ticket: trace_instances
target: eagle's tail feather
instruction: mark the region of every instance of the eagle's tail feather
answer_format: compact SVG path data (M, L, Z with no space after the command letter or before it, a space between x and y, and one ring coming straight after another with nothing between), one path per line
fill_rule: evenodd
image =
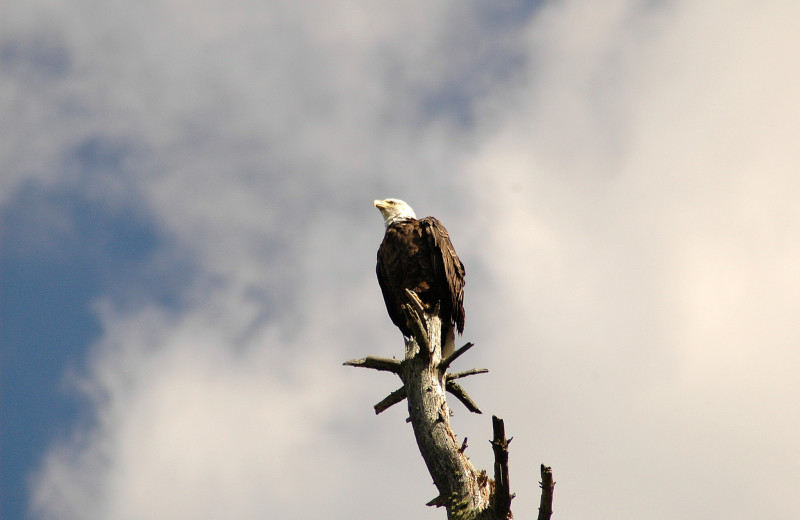
M454 353L455 349L455 331L453 326L442 327L442 359L446 358L450 355Z

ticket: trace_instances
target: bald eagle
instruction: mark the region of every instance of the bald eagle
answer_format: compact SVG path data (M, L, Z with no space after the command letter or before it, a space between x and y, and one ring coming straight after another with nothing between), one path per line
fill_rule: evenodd
M373 204L382 214L386 229L384 237L377 254L377 275L389 316L406 338L412 335L400 306L409 301L405 289L413 290L428 310L433 310L438 302L442 331L441 345L443 359L454 352L455 328L462 335L465 321L463 302L465 270L455 251L445 227L434 217L417 218L412 208L405 201L389 198L384 200L375 200Z

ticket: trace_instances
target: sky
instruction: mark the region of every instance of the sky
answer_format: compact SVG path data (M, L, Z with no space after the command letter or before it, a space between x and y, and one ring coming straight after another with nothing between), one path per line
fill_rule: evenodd
M463 384L485 413L475 416L453 401L452 425L476 467L491 469L491 414L503 417L511 442L510 473L515 518L535 517L539 499L539 464L552 466L555 479L554 518L632 519L799 518L800 356L800 100L800 6L787 2L611 0L607 2L551 1L197 1L5 0L0 7L0 453L0 518L14 520L443 518L444 511L423 506L437 494L400 405L376 417L371 407L400 384L393 376L341 366L364 355L402 356L402 337L387 317L373 268L384 226L371 200L396 196L446 224L467 272L465 341L477 344L453 369L490 368Z

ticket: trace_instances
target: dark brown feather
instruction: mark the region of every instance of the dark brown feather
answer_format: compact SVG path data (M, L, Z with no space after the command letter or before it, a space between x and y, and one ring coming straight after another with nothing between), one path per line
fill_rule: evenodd
M409 219L389 225L378 251L377 274L388 312L393 323L406 335L411 335L400 306L408 301L405 289L412 289L428 309L433 309L439 302L443 333L453 325L460 335L463 331L465 319L463 301L465 270L453 247L446 229L435 217L427 217L419 220Z

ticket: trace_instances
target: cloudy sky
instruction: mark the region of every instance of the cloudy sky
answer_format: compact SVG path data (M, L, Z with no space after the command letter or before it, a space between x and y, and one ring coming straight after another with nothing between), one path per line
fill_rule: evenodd
M540 462L553 466L556 482L556 518L631 519L798 519L800 470L800 268L800 6L788 2L611 0L607 2L551 1L221 1L6 0L0 8L0 515L9 520L443 518L444 512L423 506L436 494L400 405L376 418L371 406L399 385L391 376L343 367L342 361L369 354L401 356L403 340L386 315L374 273L375 252L384 228L371 200L394 195L445 222L467 270L465 340L478 345L455 368L488 367L492 372L464 383L487 415L471 416L455 401L452 422L477 467L491 468L489 413L502 416L512 437L511 480L517 519L536 515Z

